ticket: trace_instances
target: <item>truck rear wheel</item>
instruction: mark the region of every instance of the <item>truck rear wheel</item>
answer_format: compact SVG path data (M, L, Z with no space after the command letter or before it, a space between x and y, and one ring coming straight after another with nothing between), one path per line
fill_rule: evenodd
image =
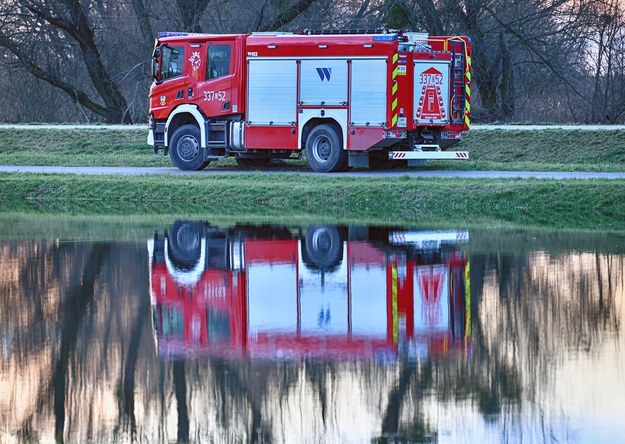
M339 135L335 126L327 124L320 124L312 129L309 134L306 141L306 154L308 162L312 169L318 172L333 172L346 170L348 166L348 154L343 148L340 135Z
M343 259L343 245L345 237L342 229L336 226L330 225L312 225L307 228L302 251L302 259L310 268L322 271L332 271L338 268Z
M182 170L200 170L206 167L209 163L204 161L203 151L200 144L201 138L200 130L196 125L188 124L180 127L173 134L169 148L170 157L175 166Z

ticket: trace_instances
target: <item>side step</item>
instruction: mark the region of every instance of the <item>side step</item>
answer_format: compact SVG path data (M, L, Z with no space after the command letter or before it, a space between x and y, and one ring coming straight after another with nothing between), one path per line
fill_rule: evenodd
M228 123L224 121L218 122L206 122L206 136L207 148L226 149L228 146Z

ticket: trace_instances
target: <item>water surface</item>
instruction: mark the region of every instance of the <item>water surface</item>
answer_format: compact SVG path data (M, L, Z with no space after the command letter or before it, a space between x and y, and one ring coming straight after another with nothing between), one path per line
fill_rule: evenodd
M214 225L207 221L178 220L152 227L117 226L112 232L84 222L76 236L68 229L45 229L47 224L0 239L0 393L0 442L117 442L121 441L162 442L625 442L625 355L623 351L625 237L615 234L375 227Z

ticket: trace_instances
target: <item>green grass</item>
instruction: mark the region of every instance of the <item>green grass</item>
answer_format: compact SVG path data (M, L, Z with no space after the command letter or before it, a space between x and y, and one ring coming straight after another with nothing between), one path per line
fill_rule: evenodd
M625 181L527 180L500 180L352 177L325 175L304 176L292 173L268 175L253 173L238 175L111 177L11 174L0 174L0 211L21 213L125 216L186 214L238 219L242 221L301 221L382 224L468 226L486 225L509 226L531 226L601 230L623 230L625 226ZM469 132L458 149L470 151L473 160L466 162L432 162L426 169L439 169L597 171L625 171L625 131L568 131L552 129L539 131L484 130ZM169 159L152 155L151 147L145 144L145 129L116 130L103 128L95 129L0 129L0 164L127 166L171 166ZM236 164L231 160L210 164L218 168ZM306 163L302 160L286 164L301 169Z
M147 131L138 129L127 130L89 129L62 129L58 130L38 129L0 129L0 164L11 165L98 166L168 166L172 163L166 158L153 156L151 147L146 144Z
M0 212L122 215L161 214L237 217L244 221L268 220L272 221L299 220L340 223L458 226L507 226L511 225L602 230L625 230L625 181L593 180L513 180L429 179L402 177L389 179L334 177L326 175L306 176L295 174L266 175L260 174L203 176L142 176L136 177L15 174L0 174Z
M550 129L538 131L507 130L489 130L469 131L457 149L470 151L471 161L442 161L432 162L425 168L432 169L568 171L625 171L625 131L614 130L588 131L570 131L558 129ZM152 148L146 144L147 130L141 128L124 130L102 129L0 129L0 164L20 165L101 166L172 166L168 158L153 156ZM209 168L221 168L235 165L234 161L230 159L225 161L213 162ZM288 161L285 165L295 168L306 167L305 161Z
M471 160L460 165L464 168L489 170L494 169L523 170L548 170L625 171L625 131L617 130L606 130L596 131L549 129L540 131L508 130L491 130L469 131L459 147L470 152Z

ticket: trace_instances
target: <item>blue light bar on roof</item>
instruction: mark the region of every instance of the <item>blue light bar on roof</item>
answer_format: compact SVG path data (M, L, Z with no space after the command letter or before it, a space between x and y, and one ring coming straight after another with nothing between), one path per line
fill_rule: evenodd
M189 34L190 33L180 32L159 32L159 38L169 37L184 36L188 36Z
M373 38L374 41L393 41L397 39L397 34L388 34L386 35L374 35Z

